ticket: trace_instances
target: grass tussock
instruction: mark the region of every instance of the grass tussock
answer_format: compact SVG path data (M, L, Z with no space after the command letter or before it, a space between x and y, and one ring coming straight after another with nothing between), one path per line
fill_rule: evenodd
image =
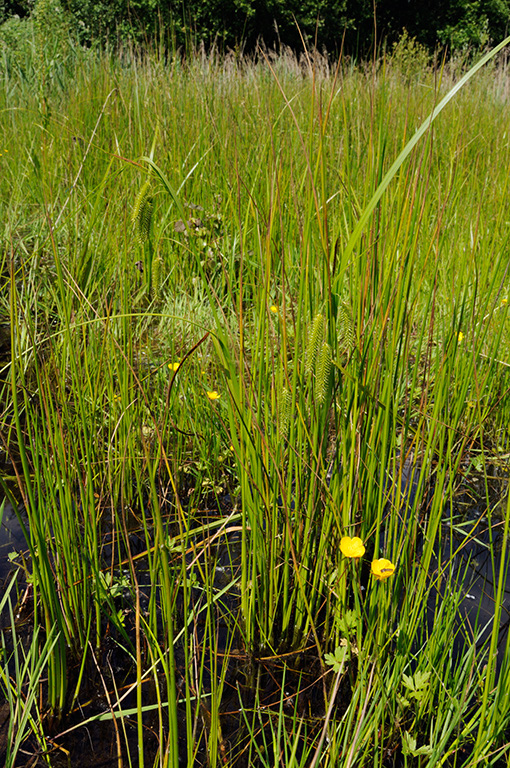
M19 600L11 583L2 602L14 628L3 637L0 684L13 724L2 747L7 765L14 765L21 748L49 764L74 747L71 735L109 720L117 764L272 766L504 765L509 744L508 649L501 640L510 513L507 484L510 401L508 143L510 129L507 61L497 57L474 73L432 122L428 117L466 73L458 62L411 71L403 50L367 66L317 56L261 55L255 60L199 55L188 61L126 51L114 57L75 47L62 21L49 48L39 23L0 31L1 118L0 183L2 359L1 400L3 487L27 524L29 557L20 562ZM475 540L489 553L492 611L488 626L481 608L464 616L465 586L476 565L466 555ZM91 689L100 690L105 706L94 710ZM25 590L22 564L31 581Z

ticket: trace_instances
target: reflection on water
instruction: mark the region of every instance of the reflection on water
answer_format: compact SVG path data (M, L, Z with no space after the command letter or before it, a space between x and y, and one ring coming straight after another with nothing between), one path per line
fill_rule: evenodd
M11 563L9 557L11 553L27 549L27 543L23 533L21 525L11 505L6 502L0 527L0 586L2 586L11 569Z
M449 532L448 538L454 553L451 571L451 583L457 585L461 598L458 610L458 620L464 629L455 640L453 650L455 655L461 654L467 643L475 641L478 649L489 639L493 629L494 609L501 563L502 525L493 528L492 538L486 519L482 518L474 536L462 535L458 532ZM510 574L508 570L508 550L501 606L501 614L499 632L497 666L499 670L503 659L510 621ZM437 590L443 595L447 578ZM435 595L431 595L432 602Z

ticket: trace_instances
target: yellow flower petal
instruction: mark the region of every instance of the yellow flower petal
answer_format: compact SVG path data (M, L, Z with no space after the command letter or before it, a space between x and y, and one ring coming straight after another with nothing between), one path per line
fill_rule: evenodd
M180 362L178 360L177 362L169 363L168 366L170 370L175 372L176 371L178 370L180 366Z
M220 395L217 391L213 390L214 391L207 391L207 397L211 400L215 400L219 398L221 396Z
M464 334L461 332L459 332L458 335L458 342L460 343L462 342L464 338Z
M365 552L365 548L362 541L359 537L342 537L340 544L340 548L343 555L347 557L354 558L359 558L363 556Z
M389 560L384 558L373 560L371 567L371 572L374 577L378 580L384 580L393 575L395 569L395 565Z

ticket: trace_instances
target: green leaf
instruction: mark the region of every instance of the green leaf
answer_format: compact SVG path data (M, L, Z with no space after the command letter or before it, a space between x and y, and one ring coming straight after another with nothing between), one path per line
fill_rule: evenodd
M413 737L406 731L403 736L402 743L402 751L404 755L414 754L414 750L416 749L416 745L417 743L415 738Z
M355 611L349 610L341 617L338 623L340 630L344 636L349 637L357 627L357 615Z
M334 654L329 653L325 654L325 662L333 668L334 672L340 671L344 664L346 659L348 649L347 645L341 645L336 648Z
M404 755L413 755L411 756L427 755L431 753L432 749L431 745L423 745L417 749L417 743L416 739L407 732L404 732L402 743L402 751Z
M423 696L427 689L430 676L430 672L422 672L418 671L411 677L404 674L402 676L402 680L405 687L413 697L419 701Z

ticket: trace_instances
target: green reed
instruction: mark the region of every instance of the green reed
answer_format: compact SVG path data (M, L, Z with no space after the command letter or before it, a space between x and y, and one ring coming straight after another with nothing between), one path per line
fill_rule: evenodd
M494 527L508 520L508 509L493 510L488 467L508 454L508 297L505 151L501 138L507 130L504 63L457 77L454 66L420 72L418 86L410 88L395 62L333 69L315 53L299 65L291 55L253 61L199 57L185 61L124 53L117 59L93 54L76 58L72 91L44 89L44 107L21 85L2 93L2 121L8 154L1 155L0 205L5 226L3 315L11 326L12 362L2 387L2 437L17 480L6 489L28 512L37 627L47 634L48 707L58 716L79 698L87 654L98 654L107 626L132 658L140 765L144 763L145 690L150 677L158 713L159 764L174 765L179 748L178 712L185 710L187 762L204 742L211 764L233 764L247 752L262 765L273 764L271 754L285 754L288 764L381 765L384 749L397 749L424 765L449 764L474 743L474 760L495 760L504 748L508 717L503 690L509 661L494 681L497 621L485 654L468 643L460 663L446 654L463 588L453 571L454 503L463 481L476 465L483 478L483 504ZM328 717L319 723L281 696L265 714L257 687L257 662L310 648L322 667L321 704ZM239 743L228 747L222 729L230 660L236 650L250 658L245 678L254 688L253 707L242 714ZM218 545L228 552L239 572L225 586L217 587ZM409 506L395 490L407 465L416 468L415 496ZM362 538L366 557L352 563L339 551L342 536ZM368 574L371 559L385 557L397 566L393 575L380 583ZM119 607L120 584L127 584L126 611L135 617L131 635ZM343 647L345 664L331 674L326 659ZM109 692L113 718L123 711L119 686ZM220 622L229 626L226 650L216 647ZM505 572L501 569L494 601L499 616ZM81 672L71 683L69 659L79 659ZM142 557L133 551L133 532L141 537ZM177 658L184 658L183 680L176 681ZM423 611L432 602L432 630ZM339 690L343 717L335 717Z

